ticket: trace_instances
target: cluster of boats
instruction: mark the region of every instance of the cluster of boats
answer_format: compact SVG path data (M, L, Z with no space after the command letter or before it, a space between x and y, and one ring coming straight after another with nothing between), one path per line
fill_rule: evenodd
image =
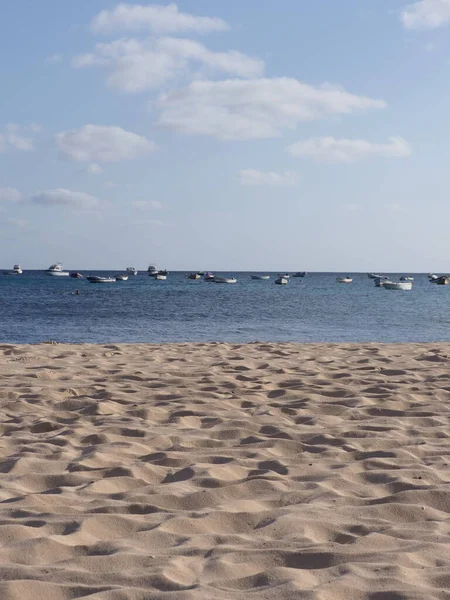
M236 277L228 277L218 276L211 272L198 272L187 275L188 280L199 280L203 278L203 281L219 283L227 283L232 284L237 282ZM284 285L288 284L291 275L287 274L279 274L275 280L274 284ZM264 281L270 280L271 276L262 274L255 274L251 275L251 280ZM292 277L306 277L306 271L293 273Z

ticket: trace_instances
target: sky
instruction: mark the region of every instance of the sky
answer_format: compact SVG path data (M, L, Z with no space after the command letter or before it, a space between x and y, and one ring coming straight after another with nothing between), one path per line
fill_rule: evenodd
M146 269L150 263L169 270L444 271L450 270L450 171L447 164L450 153L450 0L266 0L214 2L207 0L180 0L176 3L139 3L96 0L81 2L18 0L3 3L0 28L0 266L7 269L19 261L24 269L44 269L58 260L68 269Z

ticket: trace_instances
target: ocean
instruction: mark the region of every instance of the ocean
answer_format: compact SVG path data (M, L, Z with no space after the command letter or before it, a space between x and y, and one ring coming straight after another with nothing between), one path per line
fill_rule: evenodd
M234 273L238 283L230 285L188 280L185 272L170 273L166 281L156 281L143 272L127 281L110 284L95 284L66 277L51 277L40 271L25 271L21 276L0 276L0 342L5 343L35 343L52 341L74 343L143 342L147 343L220 341L241 343L257 341L330 342L433 342L450 340L450 287L430 284L426 274L414 274L413 291L389 291L375 286L365 273L350 274L354 279L350 285L335 282L340 273L310 273L304 278L292 278L287 286L274 285L275 273L268 282L251 280L250 273ZM91 271L82 274L113 275L117 272ZM394 281L401 274L389 274Z

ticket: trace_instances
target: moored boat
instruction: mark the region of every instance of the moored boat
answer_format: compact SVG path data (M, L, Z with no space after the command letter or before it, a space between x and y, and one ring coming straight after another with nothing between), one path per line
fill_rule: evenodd
M94 283L114 283L116 282L116 278L114 277L94 276L87 276L86 278L89 282Z
M19 275L23 272L19 264L15 264L13 267L12 271L4 272L4 275Z
M81 273L77 272L74 272L70 273L70 275L71 278L79 279L83 278L83 275Z
M120 275L116 275L115 278L116 281L127 281L128 279L128 275L118 274Z
M387 281L388 282L384 282L383 288L390 290L411 290L412 288L412 282L410 281L403 281L395 282Z
M336 280L339 283L343 283L347 284L352 283L353 279L349 276L344 276L346 277L337 277Z
M165 281L167 278L167 274L166 274L162 272L159 272L154 275L155 280Z
M57 263L52 265L45 271L43 271L47 274L51 276L69 276L69 272L67 271L63 271L63 269L61 263Z
M136 276L138 273L138 271L133 267L128 267L127 266L126 271L128 274Z
M200 273L192 273L187 276L187 278L190 280L197 280L201 278L201 277Z
M211 272L206 272L204 275L204 281L206 281L210 282L215 280L215 274Z
M217 277L217 275L214 279L215 282L217 283L232 284L237 282L237 279L234 277Z
M409 276L401 276L400 279L400 281L413 281L414 279L413 277Z
M159 271L159 269L154 265L150 265L147 270L148 275L151 276L155 276Z
M270 276L268 275L251 275L251 279L254 280L269 280L270 278Z
M304 271L300 272L297 272L292 275L292 277L301 278L306 276L308 274Z
M436 283L438 285L449 285L450 283L450 277L446 276L440 276L433 282Z
M275 281L274 283L280 285L287 285L289 281L289 277L279 276Z

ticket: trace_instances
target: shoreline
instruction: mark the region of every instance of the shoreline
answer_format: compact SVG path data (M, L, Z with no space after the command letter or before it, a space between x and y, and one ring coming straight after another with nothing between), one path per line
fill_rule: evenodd
M298 598L328 600L389 598L442 600L448 598L450 536L447 531L450 504L448 419L450 415L450 343L240 343L203 342L152 344L0 344L0 574L0 596L12 599L91 597L98 599L145 598L180 600L247 600L249 594L271 600Z

